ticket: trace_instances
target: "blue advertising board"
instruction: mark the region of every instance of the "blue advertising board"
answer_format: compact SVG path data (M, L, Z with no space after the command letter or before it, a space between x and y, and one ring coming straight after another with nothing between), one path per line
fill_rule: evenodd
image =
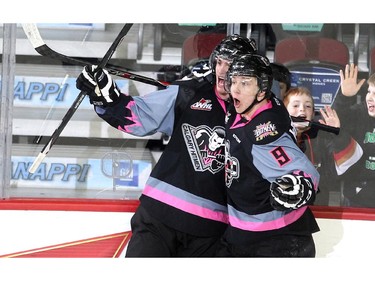
M302 65L288 66L291 73L291 87L305 87L310 90L314 100L315 105L315 109L318 110L326 105L332 105L337 95L340 88L340 76L338 67L331 67L311 64Z

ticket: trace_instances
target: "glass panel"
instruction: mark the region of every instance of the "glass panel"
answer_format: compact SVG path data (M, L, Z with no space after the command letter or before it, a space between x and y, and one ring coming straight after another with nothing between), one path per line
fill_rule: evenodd
M107 51L123 25L110 23L75 24L67 23L38 23L37 27L43 44L36 50L26 35L21 24L17 25L16 58L12 115L12 128L13 140L11 160L12 164L10 185L2 188L2 197L40 197L137 199L142 191L146 180L168 141L168 137L159 132L146 137L136 137L111 127L97 116L87 98L83 100L44 159L32 174L28 170L61 122L79 93L74 84L85 62L97 64ZM195 71L201 71L217 43L228 34L236 32L256 40L259 53L267 55L271 62L283 64L289 69L291 87L304 86L312 91L316 107L315 122L320 118L320 109L327 105L335 106L335 102L340 92L340 81L339 72L347 62L354 62L359 68L358 79L367 79L374 71L374 24L289 24L286 30L284 24L167 23L148 24L136 23L130 30L108 64L121 90L133 96L143 96ZM366 150L356 173L350 173L352 166L343 175L321 174L326 186L321 186L322 192L318 195L317 204L336 206L351 204L343 193L349 181L347 174L360 184L356 190L360 190L358 194L374 186L373 164L373 148L362 143L366 133L357 132L352 128L359 128L357 116L340 115L342 128L350 134ZM367 85L365 82L353 102L359 105L366 99ZM286 46L281 53L282 41L294 38L303 43L301 49L295 45ZM366 129L368 143L372 143L373 126ZM324 145L313 150L329 153ZM276 95L281 95L276 82L273 89ZM365 204L369 196L362 199L364 206L375 206ZM323 163L317 163L317 167L323 167ZM48 47L57 53L49 52ZM37 51L44 52L43 57ZM334 41L339 44L328 44Z
M124 24L102 24L38 23L36 27L40 35L39 41L42 45L35 50L19 23L17 31L17 42L18 46L14 93L14 118L11 183L9 191L10 197L63 198L94 198L137 199L143 190L145 182L168 140L161 132L145 137L137 137L120 131L110 126L97 116L86 96L43 160L31 174L29 169L47 144L74 102L79 92L75 86L76 79L82 70L82 60L95 64L102 58ZM192 65L182 66L182 47L185 40L199 33L220 33L220 37L214 38L216 42L226 34L226 25L206 24L134 24L114 53L108 65L119 72L115 79L122 92L135 96L141 96L161 88L166 84L188 74ZM212 49L200 50L205 46L200 43L194 45L191 55L196 60L207 59ZM38 51L45 55L40 56Z

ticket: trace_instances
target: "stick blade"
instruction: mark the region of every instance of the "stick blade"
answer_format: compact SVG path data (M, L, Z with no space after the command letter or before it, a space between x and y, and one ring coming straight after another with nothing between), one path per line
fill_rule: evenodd
M40 47L45 44L40 34L36 24L34 23L25 23L21 25L27 37L32 45L34 49Z
M30 167L28 171L29 173L33 174L37 169L46 156L48 154L46 153L40 152L36 159L35 159L33 163Z

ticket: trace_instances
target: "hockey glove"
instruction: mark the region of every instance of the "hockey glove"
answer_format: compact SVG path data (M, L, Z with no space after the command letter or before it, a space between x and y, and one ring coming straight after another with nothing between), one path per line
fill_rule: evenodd
M78 78L76 82L77 88L81 90L86 92L89 96L91 104L98 106L110 106L115 104L119 100L120 92L116 84L110 75L107 70L99 68L96 66L85 66L81 74Z
M274 209L284 211L282 210L297 209L304 205L308 204L313 198L313 185L310 179L307 178L302 175L287 174L277 179L271 183L270 190L271 191L270 202Z
M94 79L94 75L93 74L97 66L91 65L93 66L84 66L83 70L76 80L76 85L77 89L78 89L85 92L90 95L91 93L95 91L95 87L98 85Z

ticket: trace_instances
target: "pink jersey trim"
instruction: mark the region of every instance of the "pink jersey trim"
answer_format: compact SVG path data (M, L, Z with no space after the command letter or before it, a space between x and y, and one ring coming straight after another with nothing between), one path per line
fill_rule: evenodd
M135 123L131 125L127 125L123 127L119 126L118 127L117 129L124 132L128 133L132 133L133 132L132 129L134 127L140 127L142 124L139 122L138 117L133 114L131 116L125 117L127 119ZM136 104L135 101L131 101L127 104L126 108L128 108L133 113L132 108L137 105Z
M144 189L143 194L154 199L167 204L188 213L208 219L217 221L225 223L228 223L228 214L216 211L216 212L211 210L188 202L176 197L172 195L161 191L148 185L146 185Z
M248 231L265 231L279 229L284 227L294 222L300 218L306 210L307 206L305 206L301 208L291 212L282 217L275 220L265 222L261 221L257 222L242 221L235 217L231 216L229 217L230 225L236 228L237 228Z

